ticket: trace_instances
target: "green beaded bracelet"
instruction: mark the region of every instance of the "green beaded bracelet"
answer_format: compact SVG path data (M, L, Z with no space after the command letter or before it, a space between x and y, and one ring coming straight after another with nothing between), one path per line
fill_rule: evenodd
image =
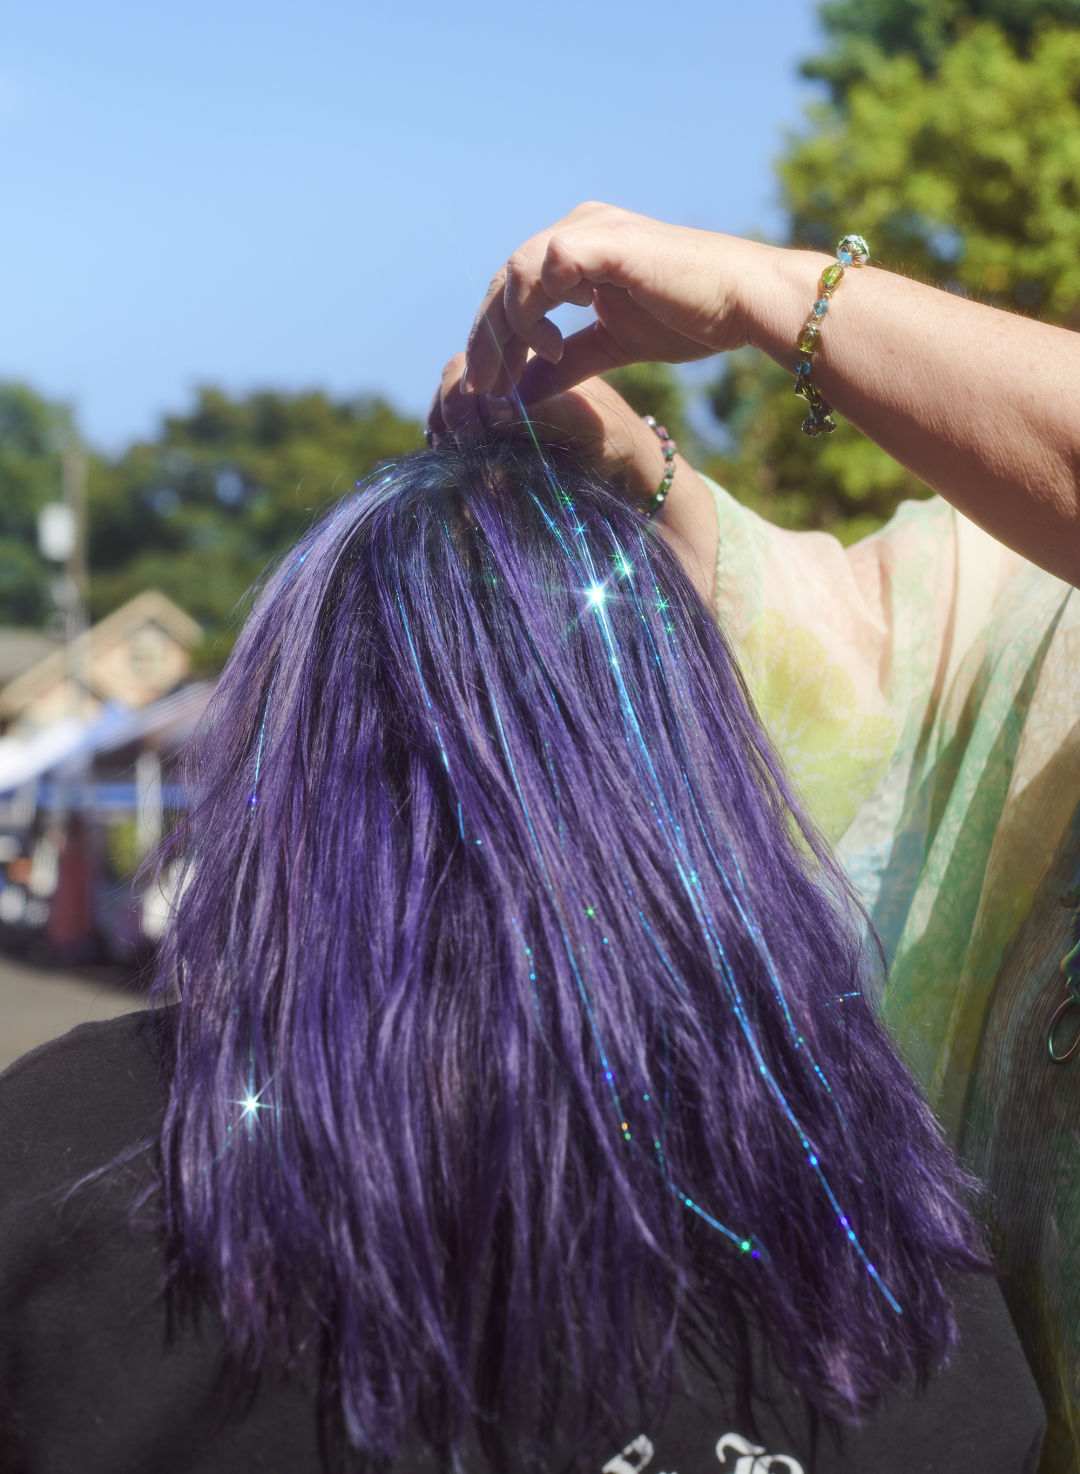
M847 266L862 267L869 260L869 246L863 237L852 234L844 237L837 248L837 260L823 271L818 286L818 297L797 338L796 347L800 357L795 366L795 392L807 401L810 411L801 428L806 435L813 437L836 429L831 408L811 381L811 359L818 342L822 320L829 308L829 300L842 280Z
M652 415L643 416L644 423L654 430L661 442L661 447L666 462L664 475L657 490L651 499L646 510L646 515L652 516L662 507L669 492L675 472L674 458L677 452L677 445L665 427L661 426Z

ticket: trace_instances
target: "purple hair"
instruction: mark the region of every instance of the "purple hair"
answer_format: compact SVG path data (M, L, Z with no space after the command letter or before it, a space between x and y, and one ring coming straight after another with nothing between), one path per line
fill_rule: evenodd
M924 1380L956 1342L947 1273L990 1268L970 1205L979 1201L877 1017L867 990L877 965L865 922L837 865L803 813L757 721L730 650L663 537L568 453L503 437L415 456L340 504L270 575L216 690L192 768L197 801L171 843L187 870L152 992L158 1002L177 990L160 1164L173 1284L196 1286L221 1308L232 1351L252 1366L320 1344L322 1400L352 1445L375 1461L392 1458L418 1419L450 1456L476 1423L493 1449L524 1459L543 1446L555 1403L567 1438L634 1402L644 1385L669 1388L679 1346L730 1348L749 1315L764 1329L791 1380L825 1413L858 1421L910 1373Z

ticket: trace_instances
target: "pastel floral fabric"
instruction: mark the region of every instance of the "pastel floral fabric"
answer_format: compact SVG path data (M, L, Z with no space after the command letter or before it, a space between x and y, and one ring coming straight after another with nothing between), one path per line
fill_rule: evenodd
M1050 1061L1046 1040L1050 1018L1065 994L1059 963L1069 947L1066 896L1080 881L1080 593L1002 546L940 499L904 503L885 529L846 550L828 534L774 529L711 482L719 521L716 612L742 666L760 713L807 807L833 844L864 900L891 964L879 1007L960 1154L993 1192L992 1242L1003 1271L1002 1287L1048 1409L1043 1472L1080 1470L1080 1052L1065 1064ZM1069 1009L1055 1038L1060 1051L1076 1033Z

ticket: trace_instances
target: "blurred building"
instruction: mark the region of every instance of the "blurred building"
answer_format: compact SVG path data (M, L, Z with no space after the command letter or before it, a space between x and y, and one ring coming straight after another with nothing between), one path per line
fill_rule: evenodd
M153 590L140 594L105 617L73 642L72 649L35 631L0 629L0 731L14 738L30 738L68 718L91 724L109 709L135 710L149 705L184 682L190 669L191 651L201 637L200 625L163 594Z
M64 648L63 641L38 630L0 627L0 691L17 677L55 652Z
M161 593L149 590L133 599L68 644L37 632L0 629L0 948L66 962L100 958L128 962L157 937L168 909L168 888L136 879L137 867L188 803L178 766L181 753L209 700L212 682L190 682L191 651L203 633L197 623Z

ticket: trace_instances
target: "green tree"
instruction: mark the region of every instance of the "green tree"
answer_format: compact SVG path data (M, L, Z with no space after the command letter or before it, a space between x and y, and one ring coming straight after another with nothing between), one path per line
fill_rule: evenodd
M50 569L37 550L37 515L43 505L60 497L62 450L74 441L75 431L69 407L49 401L22 383L0 384L0 625L41 626L54 610L49 587Z
M294 542L326 502L340 496L382 463L419 448L421 427L377 397L336 401L321 393L261 393L235 399L214 388L204 387L191 414L166 418L157 440L133 445L120 459L97 466L90 480L90 607L95 619L145 587L158 587L200 621L207 633L206 662L218 666L232 644L242 612L243 595L269 562Z
M991 21L998 27L1018 55L1026 56L1039 29L1045 25L1080 26L1080 0L830 0L820 7L820 22L833 47L825 55L807 60L800 69L804 76L828 83L833 102L842 105L853 83L867 79L881 56L905 55L913 59L926 76L935 76L946 53L974 22Z
M847 94L843 110L826 106L816 111L814 133L794 144L780 167L796 242L835 249L836 222L857 219L879 262L931 280L940 280L1013 310L1032 311L1055 322L1068 321L1080 298L1080 30L1041 30L1028 56L1019 56L998 26L985 22L972 28L942 55L935 77L925 76L914 55L879 56Z
M809 131L792 139L779 166L794 244L833 251L840 235L855 229L867 237L877 263L1017 311L1076 326L1080 292L1080 27L1050 26L1046 17L1080 16L1080 2L1017 6L1009 29L971 17L992 5L879 0L866 15L847 3L826 7L825 18L838 42L835 57L858 58L842 75L818 58L809 68L834 86L833 98L811 110ZM730 451L707 465L739 496L784 526L831 528L847 542L885 521L901 498L927 494L919 482L842 421L834 434L811 442L801 435L802 402L794 397L792 376L757 356L736 354L712 387L712 406L730 436Z

